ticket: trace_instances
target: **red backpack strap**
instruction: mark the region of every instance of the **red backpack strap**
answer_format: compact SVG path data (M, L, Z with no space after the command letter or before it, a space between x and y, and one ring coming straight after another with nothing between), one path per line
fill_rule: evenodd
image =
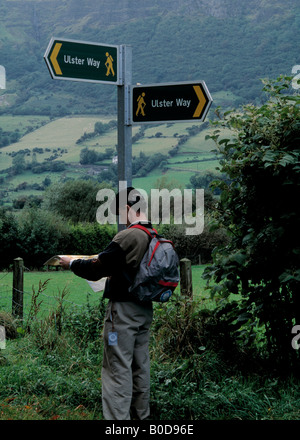
M152 229L146 228L146 227L139 224L134 225L130 226L130 228L135 228L140 229L147 233L152 239L154 233L155 236L156 235L158 234L157 229L156 231L153 227Z

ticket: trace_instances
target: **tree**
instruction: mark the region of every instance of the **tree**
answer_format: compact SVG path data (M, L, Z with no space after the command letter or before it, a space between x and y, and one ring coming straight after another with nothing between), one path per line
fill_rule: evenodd
M210 288L213 295L217 293L226 299L231 294L241 294L242 301L227 302L220 314L230 322L235 335L240 335L244 344L253 342L252 346L260 340L266 349L269 359L280 368L288 369L299 364L299 350L294 350L291 345L291 330L295 324L300 324L300 271L299 266L300 244L299 235L300 135L300 96L287 94L291 78L281 77L274 81L265 82L263 90L269 94L268 102L259 107L247 105L242 113L228 112L224 114L224 120L212 123L217 127L211 138L214 139L221 155L221 171L229 177L230 181L221 180L213 186L222 189L218 206L217 224L225 226L231 239L229 243L215 252L213 265L207 268L205 276L211 284ZM221 136L223 127L231 129L232 137L224 139Z
M69 227L60 216L48 211L34 207L23 210L19 220L19 240L20 256L23 257L26 265L34 267L42 267L46 260L52 256L64 252L66 244L69 240Z
M25 154L22 152L20 152L13 157L12 162L12 168L13 174L17 175L18 174L22 174L26 167L25 158Z
M101 184L92 180L71 180L73 181L68 181L63 184L54 184L48 187L45 193L45 208L51 211L57 212L58 214L74 223L79 222L96 222L96 212L99 205L96 200L96 195L99 190L103 188L111 188L109 184L103 183Z
M80 152L80 164L84 165L89 164L94 164L97 162L98 158L98 154L95 150L91 150L86 147L87 148L83 148Z
M18 257L18 245L17 247L19 233L18 226L17 222L14 216L10 213L1 208L0 211L0 268L6 267L13 263L13 259Z

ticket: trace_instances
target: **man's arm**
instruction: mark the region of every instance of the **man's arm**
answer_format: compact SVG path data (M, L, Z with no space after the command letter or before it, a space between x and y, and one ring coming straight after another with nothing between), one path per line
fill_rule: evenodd
M121 265L123 265L125 261L125 255L119 244L112 241L103 252L100 253L97 259L87 259L89 260L80 259L74 260L71 262L69 258L65 257L61 259L60 265L65 268L70 268L73 272L76 275L91 281L96 281L103 277L111 276L115 272L117 272Z

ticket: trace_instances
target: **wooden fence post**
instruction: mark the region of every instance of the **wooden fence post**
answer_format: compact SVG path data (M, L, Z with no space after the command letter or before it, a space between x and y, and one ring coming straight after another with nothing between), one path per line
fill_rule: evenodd
M184 258L180 260L180 286L181 294L185 296L187 296L191 298L193 297L192 276L191 264L191 260L187 259L188 258Z
M12 314L20 319L23 319L23 307L24 275L24 264L22 258L15 258L13 264L13 281L12 304Z

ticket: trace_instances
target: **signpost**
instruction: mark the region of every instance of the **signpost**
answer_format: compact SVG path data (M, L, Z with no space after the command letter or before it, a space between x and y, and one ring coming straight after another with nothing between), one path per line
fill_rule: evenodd
M132 186L132 124L182 121L203 122L212 103L212 99L204 81L132 86L132 51L130 46L122 45L118 46L58 38L51 38L44 56L46 64L53 79L91 82L96 83L114 84L118 86L118 175L119 185ZM120 230L123 225L119 225Z
M132 123L136 124L162 122L187 121L196 122L200 122L204 120L212 102L212 99L204 81L186 82L146 85L132 86Z
M52 38L50 41L44 56L47 66L53 79L81 81L119 85L123 81L120 77L120 46L117 46L80 41L56 38Z

